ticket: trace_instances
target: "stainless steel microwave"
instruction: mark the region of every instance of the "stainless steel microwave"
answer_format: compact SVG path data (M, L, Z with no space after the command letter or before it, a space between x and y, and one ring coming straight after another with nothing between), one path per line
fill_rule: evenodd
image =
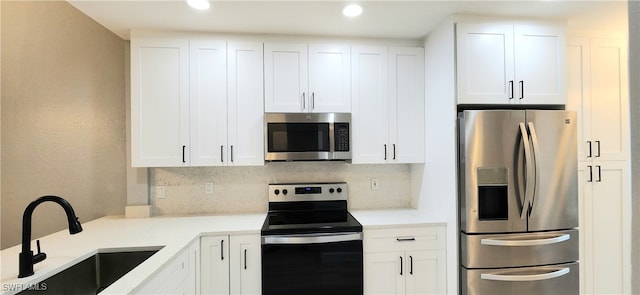
M307 161L330 160L351 160L351 114L347 113L265 113L265 161Z

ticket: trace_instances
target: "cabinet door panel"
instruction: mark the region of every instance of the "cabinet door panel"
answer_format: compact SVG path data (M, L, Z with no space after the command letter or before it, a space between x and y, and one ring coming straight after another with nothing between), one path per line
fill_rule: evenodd
M131 88L131 109L132 167L174 167L188 165L189 116L188 41L184 40L164 39L133 39L131 46L131 75L132 79ZM183 155L183 145L187 154Z
M202 294L229 294L229 263L230 259L229 254L229 237L225 235L226 236L209 236L201 238L200 251L201 258L200 271L200 290Z
M424 48L390 48L390 98L389 110L391 113L389 122L390 138L390 153L388 157L393 161L399 163L419 163L424 162L425 156L425 121L424 116L425 112L424 79Z
M590 154L588 141L590 141L591 127L590 98L590 87L587 87L590 83L589 48L589 40L586 38L571 38L568 42L567 57L568 71L567 86L568 98L566 108L568 110L576 111L578 121L576 126L578 126L577 132L578 140L577 144L578 152L578 161L586 160L588 155Z
M446 257L445 250L432 250L430 251L424 251L408 252L405 256L408 261L406 281L406 294L446 294Z
M405 294L405 290L406 262L403 256L405 252L384 252L380 253L367 253L364 255L365 259L365 267L364 282L365 294Z
M230 267L230 290L231 294L260 294L262 286L261 283L261 244L260 235L234 235L230 237L231 248L230 259L232 261Z
M307 108L306 103L303 107L303 98L306 99L308 95L308 69L307 48L306 44L279 44L264 43L264 52L265 112L300 112Z
M263 130L264 126L263 81L263 64L262 43L229 43L228 50L228 85L229 93L228 100L229 104L228 109L228 143L226 155L227 164L236 166L243 165L264 165L264 139Z
M199 41L190 41L190 138L191 166L218 166L225 165L221 149L227 145L227 60L226 43L222 41Z
M500 23L486 24L456 24L457 50L457 72L458 104L506 104L510 102L511 92L510 82L514 79L513 25Z
M384 146L388 144L388 51L387 47L358 46L352 48L352 88L353 92L352 103L353 147L353 163L365 163L372 164L385 162Z
M310 95L306 109L313 112L351 112L351 88L350 84L351 80L350 69L350 47L347 45L327 45L311 44L309 47L309 89Z
M566 34L564 28L560 26L547 26L539 24L533 25L518 25L514 26L515 56L515 80L517 84L515 96L519 103L528 104L566 104L566 81L567 77L566 66Z
M591 105L590 110L592 114L591 139L594 143L594 158L599 154L598 160L627 160L629 156L628 97L627 57L626 46L623 41L619 40L591 39L591 65L590 78Z

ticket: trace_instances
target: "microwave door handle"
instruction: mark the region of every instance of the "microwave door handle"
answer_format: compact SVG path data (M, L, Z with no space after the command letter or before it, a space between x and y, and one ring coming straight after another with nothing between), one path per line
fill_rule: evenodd
M519 125L524 147L526 172L525 177L525 196L524 201L522 205L521 219L525 219L530 205L530 195L532 190L531 186L533 185L533 176L532 174L533 162L531 159L531 148L529 140L529 136L524 123L521 122Z
M532 214L534 210L536 196L539 191L540 175L540 152L539 143L535 127L533 123L529 121L528 125L530 132L533 150L534 165L533 169L535 173L534 174L534 182L533 191L531 194L530 203L530 213Z

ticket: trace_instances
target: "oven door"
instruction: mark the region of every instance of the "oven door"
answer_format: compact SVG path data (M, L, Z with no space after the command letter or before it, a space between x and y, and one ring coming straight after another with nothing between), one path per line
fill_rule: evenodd
M362 232L358 233L307 234L301 235L270 235L263 236L262 249L262 294L363 294L363 261Z

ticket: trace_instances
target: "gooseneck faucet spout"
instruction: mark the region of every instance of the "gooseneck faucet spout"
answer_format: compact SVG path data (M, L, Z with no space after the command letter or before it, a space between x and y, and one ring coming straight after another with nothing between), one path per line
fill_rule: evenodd
M34 274L33 265L46 259L46 254L41 252L39 241L37 241L37 248L38 252L35 256L31 250L31 224L33 212L38 205L44 202L50 201L59 204L64 210L67 216L70 234L75 234L81 232L83 229L72 207L69 202L62 198L57 196L43 196L30 203L25 210L23 216L22 239L22 251L19 255L19 278L27 277Z

